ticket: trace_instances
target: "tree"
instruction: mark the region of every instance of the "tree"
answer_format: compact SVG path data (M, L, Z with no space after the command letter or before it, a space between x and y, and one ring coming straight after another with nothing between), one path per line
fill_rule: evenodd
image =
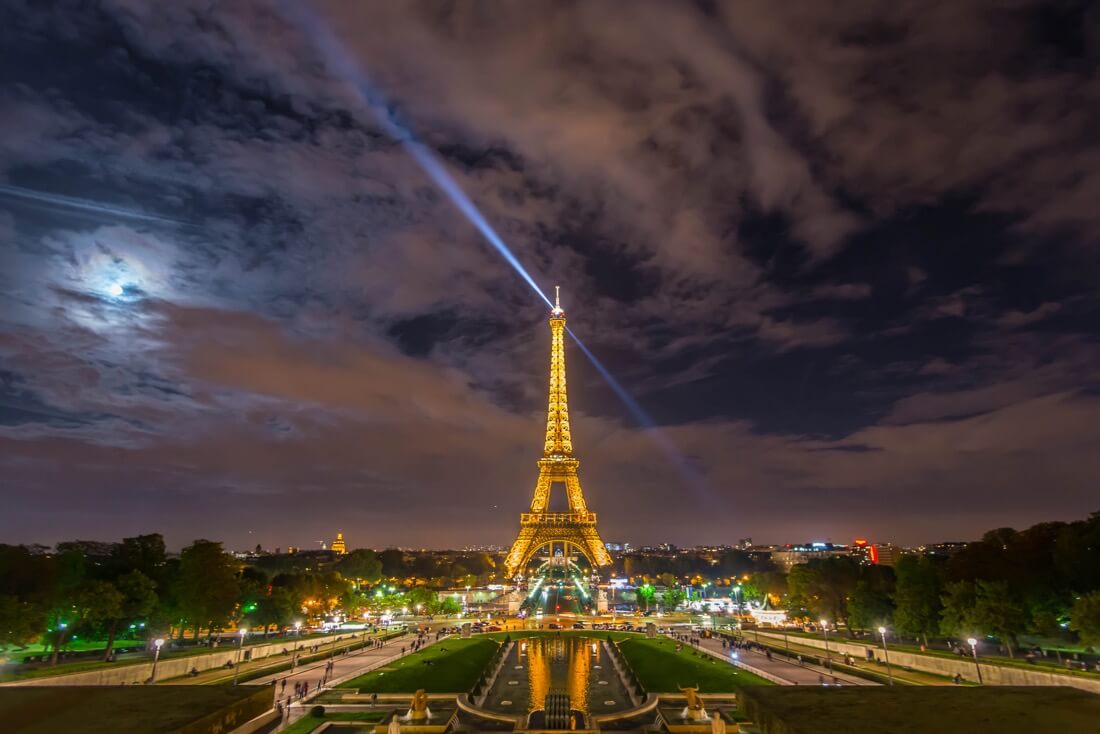
M405 564L405 556L404 552L398 549L386 549L377 555L382 565L382 575L385 577L404 577L406 569Z
M650 608L650 604L655 595L655 591L651 585L647 583L636 588L636 596L639 603L644 600L645 604L645 609L647 612Z
M849 616L848 621L850 627L857 629L874 629L881 625L889 623L894 611L888 590L882 586L868 579L861 579L856 585L848 601Z
M155 609L158 599L155 591L156 583L140 571L134 570L120 576L115 580L113 586L120 596L120 602L115 613L106 618L108 638L104 654L105 661L110 659L118 630L125 625L146 617Z
M848 618L848 606L847 601L859 577L859 566L854 559L843 557L831 557L822 559L812 559L808 563L795 566L788 575L788 587L791 597L803 604L815 615L847 626Z
M896 631L921 637L927 647L929 635L939 632L941 612L943 608L941 597L944 593L943 582L943 564L930 556L902 555L895 567L896 581L893 599L895 607L893 621Z
M143 575L157 583L158 586L163 586L164 574L167 566L166 549L163 537L159 534L148 534L126 538L114 549L113 558L118 574L133 570L140 571Z
M975 591L976 601L974 609L974 618L980 629L985 632L994 634L1005 643L1010 657L1014 657L1014 648L1017 643L1017 636L1026 629L1028 620L1025 608L1010 591L1007 583L1003 581L977 581Z
M446 597L438 602L438 605L433 613L450 616L460 613L462 609L460 602L453 597Z
M1081 641L1085 646L1100 647L1100 589L1085 595L1079 598L1072 607L1071 616L1069 627L1078 633Z
M678 587L668 587L663 593L663 602L665 606L665 611L668 612L675 610L685 599L685 593Z
M123 601L122 594L109 582L93 580L84 582L71 598L72 602L70 609L71 613L68 621L59 622L50 664L56 665L60 650L73 630L85 626L97 626L121 614Z
M735 593L731 592L731 597L734 597L735 601L739 598L742 603L753 601L762 601L764 597L764 593L755 581L751 579L739 583L740 591Z
M40 634L45 622L45 616L41 608L28 601L9 595L0 595L0 650L5 650L9 645L18 647L22 647L36 638Z
M382 563L374 551L367 549L355 549L342 558L335 567L345 578L353 579L360 584L374 585L382 578Z
M236 606L239 590L236 561L228 554L224 552L221 543L204 540L196 540L181 552L177 586L178 602L182 616L194 631L197 638L200 628L210 629L223 626L228 622Z
M970 635L978 631L977 617L975 610L977 602L975 586L971 581L954 581L946 584L942 597L941 628L943 633L952 636L965 636Z

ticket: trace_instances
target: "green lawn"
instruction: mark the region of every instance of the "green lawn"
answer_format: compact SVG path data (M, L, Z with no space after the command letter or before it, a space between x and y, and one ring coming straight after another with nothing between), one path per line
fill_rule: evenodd
M680 653L675 651L675 642L668 639L649 639L633 637L620 643L620 649L643 687L650 693L674 693L681 687L698 686L700 693L720 693L733 692L740 686L762 685L769 686L773 684L765 679L721 661L703 652L692 655L692 649L686 646Z
M39 656L47 654L45 645L34 643L20 649L11 648L7 650L0 650L0 658L7 658L14 663L22 663L27 656ZM70 642L63 647L63 652L73 652L104 651L106 647L106 641L96 640L78 640ZM121 648L132 649L144 649L147 641L140 639L121 639L115 641L114 646L116 650Z
M359 689L363 693L384 693L413 692L421 688L430 693L462 693L471 689L498 648L498 642L484 637L473 637L466 639L447 639L429 646L414 654L407 656L384 667L342 684L338 687Z
M330 721L380 722L386 715L386 711L370 711L368 712L339 712L327 713L324 717L316 718L308 715L297 720L281 732L281 734L308 734L324 723ZM336 731L344 732L348 730L342 727Z

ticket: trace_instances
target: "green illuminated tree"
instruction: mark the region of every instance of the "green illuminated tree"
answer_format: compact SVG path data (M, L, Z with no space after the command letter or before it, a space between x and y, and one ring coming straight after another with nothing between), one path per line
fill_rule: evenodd
M1078 633L1082 643L1087 646L1100 647L1100 589L1085 595L1076 600L1072 608L1069 627Z
M673 611L685 600L685 593L678 587L668 587L663 593L663 603L666 611Z
M140 571L135 570L118 577L112 585L119 595L120 601L115 614L108 617L106 621L108 637L103 660L110 660L117 633L123 626L148 617L156 607L158 601L155 582Z
M636 588L636 595L640 604L644 599L645 607L645 611L649 611L651 603L655 595L654 588L648 583Z

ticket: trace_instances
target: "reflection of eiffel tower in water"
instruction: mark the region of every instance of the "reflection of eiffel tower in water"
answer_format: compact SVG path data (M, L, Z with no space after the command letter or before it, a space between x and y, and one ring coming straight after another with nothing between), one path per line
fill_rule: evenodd
M570 555L568 547L575 547L594 568L609 565L612 561L596 529L596 514L588 511L577 473L579 461L574 458L568 413L564 348L565 316L556 295L554 308L549 319L552 338L548 415L543 458L538 461L539 475L529 513L522 513L520 532L505 561L507 576L511 577L523 572L538 549L550 545L552 559L554 544L561 542L566 559ZM550 489L557 484L564 485L569 507L569 512L549 512Z

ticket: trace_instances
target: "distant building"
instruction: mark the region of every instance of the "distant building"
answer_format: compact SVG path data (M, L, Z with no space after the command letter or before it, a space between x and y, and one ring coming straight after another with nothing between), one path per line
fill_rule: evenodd
M347 553L345 541L343 537L342 532L338 532L336 537L331 546L331 550L337 554L342 555Z
M300 548L295 546L288 546L287 549L287 554L295 554L299 552Z
M786 573L794 566L806 563L813 559L825 558L850 555L850 547L843 545L835 545L831 543L816 541L808 544L786 545L772 552L771 557L772 561Z
M944 556L950 557L952 555L966 547L967 543L963 542L944 542L942 543L930 544L919 546L917 550L927 555Z
M870 559L873 564L893 567L902 553L902 548L891 544L876 544L870 547Z
M626 542L605 542L606 549L613 552L630 552L632 549L631 544Z

